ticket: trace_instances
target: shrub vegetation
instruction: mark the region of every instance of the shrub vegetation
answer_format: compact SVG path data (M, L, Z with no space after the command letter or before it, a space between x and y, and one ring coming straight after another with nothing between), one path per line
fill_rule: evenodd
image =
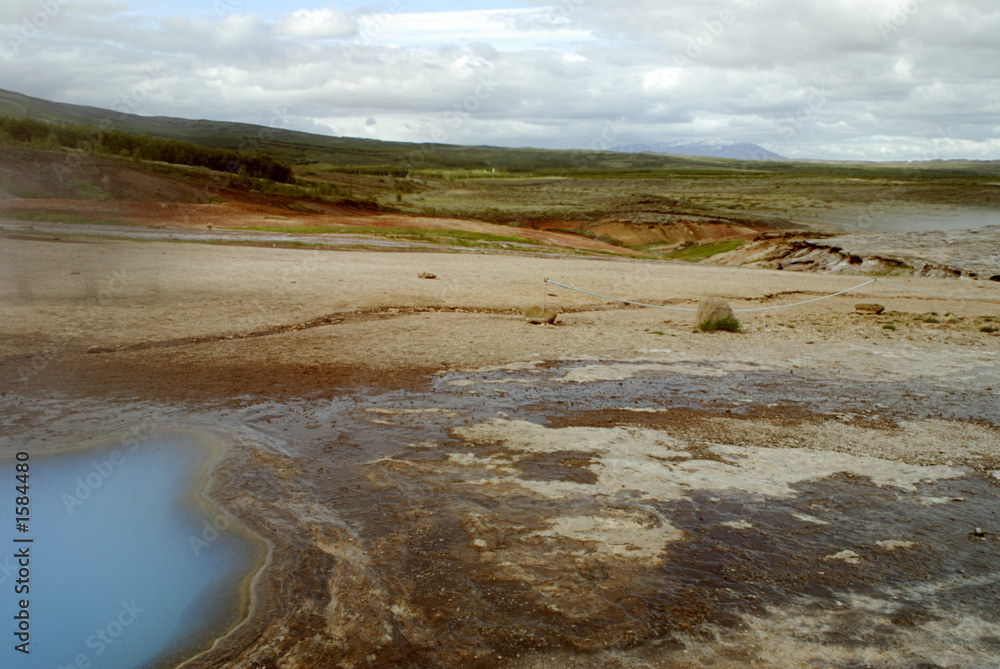
M742 332L742 326L738 319L732 317L723 319L704 322L698 325L698 329L704 332L716 332L721 330L736 333Z
M216 171L285 183L294 182L291 166L277 161L268 155L206 147L186 142L76 125L58 125L32 119L0 116L0 140L32 148L56 150L66 148L153 161L207 168Z

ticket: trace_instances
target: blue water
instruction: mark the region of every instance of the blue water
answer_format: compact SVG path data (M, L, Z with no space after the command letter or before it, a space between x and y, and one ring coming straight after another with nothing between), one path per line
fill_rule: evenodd
M29 459L30 518L27 533L16 528L16 460L5 457L0 466L0 667L33 669L88 668L124 669L158 664L167 659L176 660L205 645L239 621L243 612L243 587L260 554L260 545L236 530L220 512L199 498L210 448L198 438L177 434L122 442L107 447ZM22 599L28 600L30 655L16 650L18 625ZM16 552L28 546L29 556L29 593L16 594L20 572ZM32 543L15 543L14 539L33 539Z

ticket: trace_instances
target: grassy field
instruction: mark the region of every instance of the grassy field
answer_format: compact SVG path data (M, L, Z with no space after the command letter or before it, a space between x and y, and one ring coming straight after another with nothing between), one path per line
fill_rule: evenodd
M727 241L704 243L693 243L689 245L685 245L667 254L667 258L691 262L698 262L718 254L734 250L744 244L739 240L727 240Z
M242 230L297 234L344 234L367 235L407 239L453 245L492 243L503 244L535 244L536 242L522 237L493 234L462 230L420 229L390 226L354 226L250 226L235 228Z
M103 218L65 213L58 213L42 211L32 212L13 212L4 215L8 218L28 222L58 223L76 225L132 226L128 222L110 218Z

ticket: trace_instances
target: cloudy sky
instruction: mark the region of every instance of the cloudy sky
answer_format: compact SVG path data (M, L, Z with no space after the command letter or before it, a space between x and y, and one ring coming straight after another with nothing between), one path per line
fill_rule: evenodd
M320 133L405 141L599 149L621 144L715 137L753 142L789 157L880 160L953 158L1000 159L1000 4L995 0L383 0L264 2L260 0L1 0L0 13L0 88L55 100L154 115L241 121Z

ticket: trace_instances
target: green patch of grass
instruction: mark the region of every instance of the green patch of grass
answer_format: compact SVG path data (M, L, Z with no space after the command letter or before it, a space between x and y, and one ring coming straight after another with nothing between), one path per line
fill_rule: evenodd
M17 185L9 176L5 176L0 181L0 190L20 198L31 199L45 199L49 196L42 190L31 187L23 188Z
M882 329L894 331L896 330L896 326L890 323L891 324L886 324L882 326Z
M423 176L442 178L451 181L461 181L475 179L506 179L523 178L527 175L517 174L505 170L483 169L453 169L449 170L421 170L417 173Z
M317 176L317 171L338 173L351 175L385 177L406 178L411 173L407 168L396 165L336 165L328 163L315 163L305 166L299 166L299 169L310 168L303 173L307 176Z
M82 199L98 201L104 201L112 199L112 195L105 190L100 186L85 179L74 179L69 182L68 186Z
M502 242L515 243L535 243L530 240L522 237L460 230L426 230L419 233L454 239L473 241Z
M649 331L649 334L663 336L665 335L665 333L661 331Z
M714 321L707 321L698 325L698 329L703 332L716 332L721 330L736 333L742 332L742 325L736 318L730 317Z
M990 326L984 326L980 328L980 332L991 334L995 333L999 330L997 328Z
M6 215L13 219L28 222L40 222L81 225L101 225L124 226L132 226L132 224L127 222L116 219L100 219L82 215L43 211L37 211L33 212L17 212Z
M934 316L927 316L916 319L925 323L935 324L939 324L941 323L940 319L939 319Z
M885 268L880 270L866 273L869 276L896 276L905 274L915 268L903 262L891 259L880 259Z
M462 244L467 243L504 243L535 244L536 242L522 237L462 230L422 229L399 227L355 226L252 226L236 228L242 230L297 234L359 234L392 237L399 237L436 243Z
M718 254L734 250L742 246L744 242L740 240L730 240L726 241L701 243L694 243L683 246L673 251L665 256L671 259L679 260L689 262L698 262Z

